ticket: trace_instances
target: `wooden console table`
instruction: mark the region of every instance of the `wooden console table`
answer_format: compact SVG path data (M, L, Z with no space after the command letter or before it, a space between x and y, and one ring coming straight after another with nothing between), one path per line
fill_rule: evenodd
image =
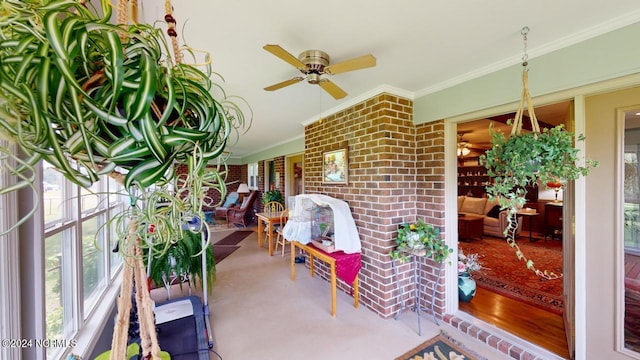
M480 216L470 215L458 215L458 235L459 239L471 240L473 238L478 238L482 239L484 230L484 218Z
M547 237L551 237L552 240L556 238L562 239L563 221L563 203L554 203L553 202L545 204L544 227L544 238L546 241Z
M354 308L358 308L359 304L358 281L358 273L361 266L360 260L361 258L361 253L353 254L346 254L342 251L338 251L333 253L329 253L317 248L311 244L305 245L297 241L291 241L291 279L295 282L295 260L296 248L302 250L308 254L310 266L310 276L314 277L315 268L313 259L317 258L329 264L330 268L331 296L331 315L335 317L336 311L336 297L337 277L339 277L347 283L353 283ZM353 273L355 276L352 281Z

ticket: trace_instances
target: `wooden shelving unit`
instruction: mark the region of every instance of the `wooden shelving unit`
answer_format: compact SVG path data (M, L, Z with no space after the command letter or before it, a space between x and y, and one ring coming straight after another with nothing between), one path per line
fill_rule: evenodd
M490 181L490 179L486 173L486 168L483 166L458 166L458 195L464 195L476 197L482 197L486 194L485 187L486 183Z

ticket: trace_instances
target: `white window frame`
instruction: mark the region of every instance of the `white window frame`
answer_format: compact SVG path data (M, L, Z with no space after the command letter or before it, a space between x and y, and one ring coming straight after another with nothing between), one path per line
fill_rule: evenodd
M258 171L259 167L257 162L253 163L251 163L247 165L248 169L247 173L248 175L247 183L250 190L258 190L259 186L259 175Z
M82 262L82 221L96 217L101 221L125 208L125 197L109 193L106 176L100 180L100 196L105 198L96 209L82 213L80 209L79 187L65 179L66 195L69 209L61 219L45 224L42 208L17 230L0 237L0 322L0 339L46 339L46 298L44 273L46 265L44 253L44 239L55 234L64 234L67 247L63 252L72 259L63 263L65 276L70 276L60 285L71 305L65 304L65 317L72 320L65 324L63 339L68 346L48 349L35 347L25 349L0 347L0 358L16 358L63 359L72 353L88 359L101 335L107 322L111 319L120 287L122 262L120 258L110 256L112 243L107 240L114 236L112 227L104 227L104 238L101 244L103 257L102 282L92 295L93 302L87 302L87 309L83 301ZM35 185L41 190L34 192L27 190L0 196L0 232L18 220L19 211L4 211L8 209L19 209L18 204L31 201L32 196L43 200L42 181L42 166L38 166ZM0 185L6 186L16 181L6 176L5 172L0 172ZM33 315L25 318L19 314L27 312ZM111 268L111 259L120 263ZM23 291L24 284L29 284L30 290ZM23 296L31 296L28 302ZM23 308L34 305L34 309Z

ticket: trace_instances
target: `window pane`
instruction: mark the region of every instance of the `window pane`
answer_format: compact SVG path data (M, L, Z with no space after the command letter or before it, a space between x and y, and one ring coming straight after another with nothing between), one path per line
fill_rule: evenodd
M114 220L110 225L110 230L109 239L110 245L108 250L110 258L110 274L113 275L118 269L122 263L123 258L122 257L121 252L113 252L114 247L115 247L119 240L118 233L122 233L124 228L126 225L125 223L117 224ZM123 207L119 205L118 207L111 209L109 213L111 214L110 219L113 219L114 215L122 211Z
M72 230L67 230L45 238L45 297L46 325L46 337L49 339L62 339L73 331L73 298L71 270L71 246Z
M100 183L99 181L92 184L92 186L88 189L80 188L82 201L81 202L82 212L95 210L98 207L100 199Z
M43 206L44 210L45 224L60 220L65 218L65 208L70 205L64 200L68 197L65 196L65 180L63 175L52 167L49 163L43 161Z
M85 318L89 312L96 300L99 293L105 286L105 273L104 250L106 244L104 244L104 227L99 229L98 216L82 222L82 263L83 285L83 295L85 311Z

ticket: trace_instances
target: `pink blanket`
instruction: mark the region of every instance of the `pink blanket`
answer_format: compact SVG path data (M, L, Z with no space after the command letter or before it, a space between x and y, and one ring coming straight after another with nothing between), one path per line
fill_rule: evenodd
M361 268L361 254L359 253L347 254L342 251L338 251L330 253L328 253L316 247L311 243L306 246L312 247L316 250L333 258L336 260L336 276L340 279L344 281L348 284L353 284L354 281Z

